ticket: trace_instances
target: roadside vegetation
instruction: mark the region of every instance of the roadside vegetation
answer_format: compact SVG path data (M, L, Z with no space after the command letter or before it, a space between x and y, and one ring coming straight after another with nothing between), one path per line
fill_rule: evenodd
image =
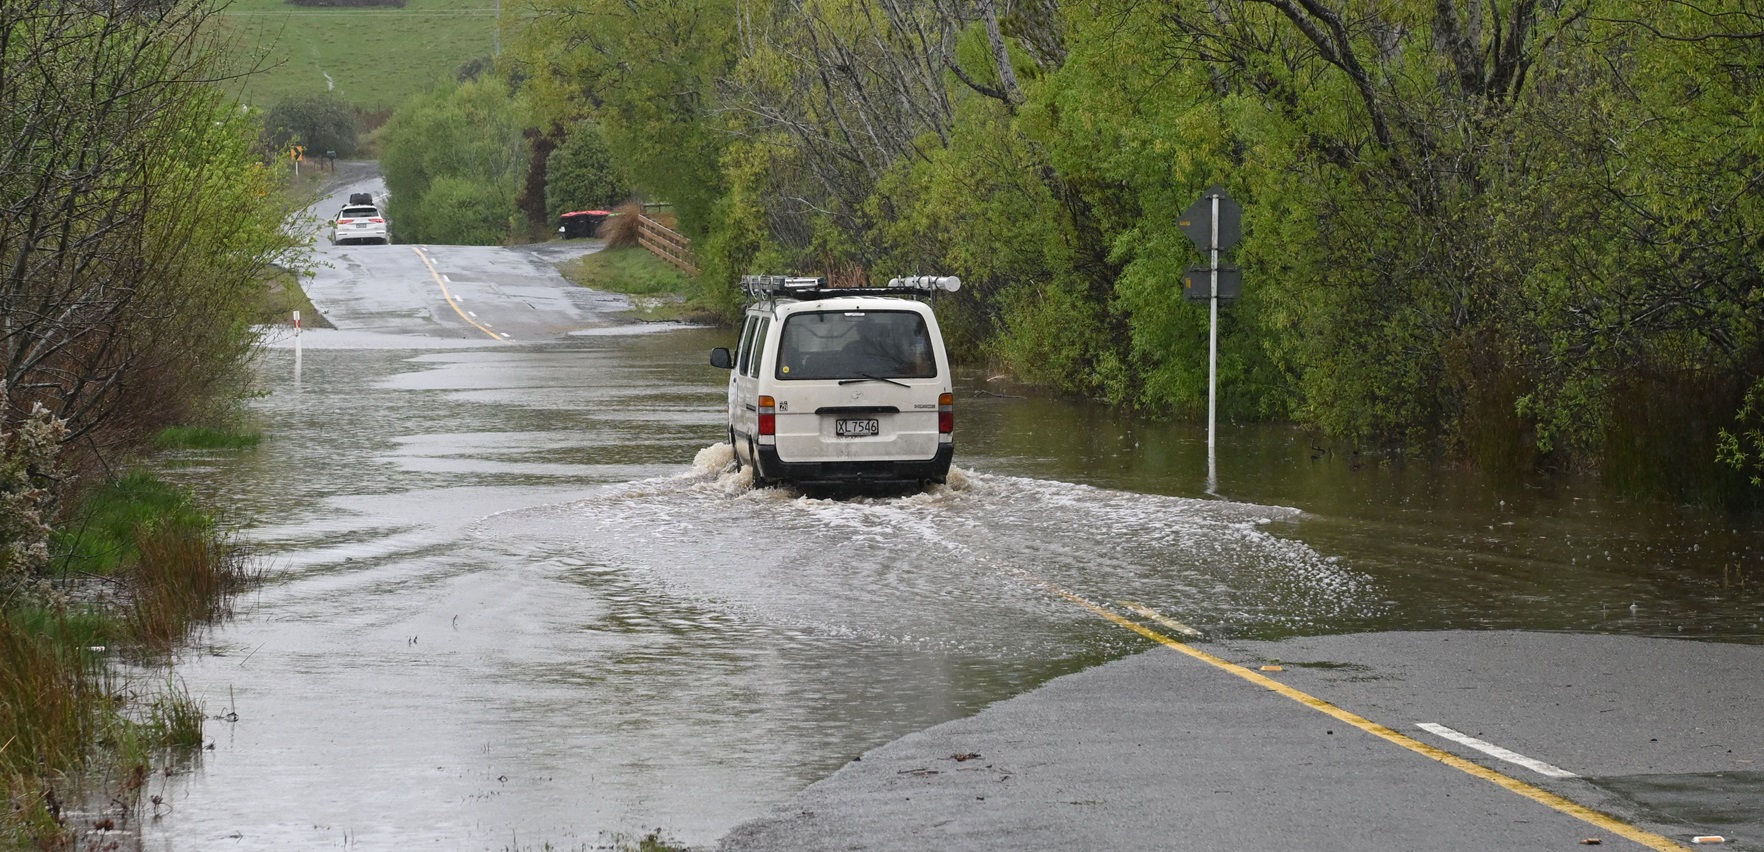
M431 39L431 27L474 26L478 7L423 19L430 72L403 97L372 104L340 84L365 130L375 110L403 104L381 141L400 228L414 239L492 244L549 238L564 210L604 208L631 196L671 202L701 268L695 302L727 319L740 307L735 283L744 272L956 273L966 286L940 308L955 353L1049 388L1168 416L1196 417L1206 410L1207 310L1180 299L1182 273L1206 259L1175 227L1184 209L1215 184L1244 204L1246 237L1225 260L1244 269L1244 299L1223 311L1220 410L1228 418L1295 422L1334 442L1391 458L1426 457L1511 475L1588 468L1635 496L1754 506L1764 504L1764 288L1756 258L1763 140L1751 119L1764 64L1764 13L1750 0L1692 4L1613 0L1548 3L1190 0L1150 5L1112 0L911 7L865 0L832 3L538 0L500 22L500 56ZM401 9L294 10L267 0L232 6L229 25L276 8L298 32L324 33L340 54L392 58L418 43L379 26L336 26L438 11L418 0ZM277 97L315 95L313 79Z
M1207 310L1181 300L1182 271L1206 259L1175 226L1185 208L1216 184L1245 205L1245 238L1226 260L1244 269L1244 298L1223 312L1220 407L1228 418L1292 421L1354 448L1453 461L1505 473L1595 468L1614 486L1638 495L1749 506L1764 502L1764 287L1756 247L1764 225L1764 139L1753 120L1764 72L1764 12L1751 0L1691 4L1625 0L1548 3L1190 0L1156 4L1099 0L911 6L866 0L826 3L664 0L637 8L612 0L537 0L497 68L528 104L527 126L594 121L617 169L645 197L672 202L720 311L734 308L733 285L745 271L953 272L966 286L942 308L954 347L1052 389L1179 417L1206 411Z
M631 246L607 249L558 264L560 272L575 284L597 290L624 294L631 297L636 318L647 321L674 321L703 322L714 321L716 316L697 299L698 283L641 247Z
M605 196L568 182L580 127L594 133L612 187L672 203L702 270L698 303L728 318L738 308L737 278L754 270L960 274L966 286L942 307L956 352L1062 392L1183 418L1206 411L1207 310L1181 300L1182 273L1205 258L1175 226L1185 209L1215 184L1245 205L1246 237L1226 260L1244 269L1245 297L1224 312L1220 405L1227 418L1291 421L1356 449L1469 464L1503 474L1591 468L1633 495L1740 505L1764 504L1764 279L1756 262L1764 143L1750 119L1764 73L1764 13L1748 0L1696 5L1617 0L1499 6L1482 2L1195 0L1149 5L1109 0L916 7L862 0L823 4L542 0L505 25L507 51L478 83L411 105L410 127L446 103L478 103L474 145L497 139L494 171L478 156L395 181L472 223L472 242L507 242L543 237L561 210L603 206ZM390 162L457 137L431 130L388 139Z
M175 649L228 613L233 595L257 580L249 560L208 513L178 490L134 469L157 444L248 443L244 437L178 427L224 424L249 386L248 364L269 279L299 248L281 226L298 206L284 193L286 152L261 147L262 125L224 94L226 74L211 27L214 6L204 0L158 3L22 0L0 4L0 163L0 478L0 798L0 845L63 849L84 826L68 822L76 808L118 828L139 811L139 793L152 770L172 767L202 745L202 711L171 670ZM146 683L125 681L110 664L120 654L149 677Z

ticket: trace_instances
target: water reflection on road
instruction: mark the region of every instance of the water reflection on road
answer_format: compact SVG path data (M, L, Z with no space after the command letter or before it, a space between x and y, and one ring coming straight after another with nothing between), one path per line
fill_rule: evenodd
M265 353L264 446L241 454L190 454L173 473L259 524L248 531L276 579L180 670L211 713L237 711L238 722L209 722L216 746L194 773L153 782L173 810L156 824L151 842L166 849L406 848L575 848L659 827L686 843L705 844L872 746L1025 691L1055 676L1142 649L1145 642L1047 593L1043 579L1117 610L1146 606L1209 634L1264 637L1392 627L1502 626L1757 638L1759 536L1695 512L1611 503L1575 491L1502 493L1468 478L1320 457L1287 431L1234 429L1221 445L1220 490L1241 503L1205 497L1202 436L1186 426L1132 421L1079 404L1006 398L971 376L960 407L959 476L918 497L830 501L747 487L719 444L722 372L703 366L703 352L727 335L698 329L644 335L617 330L538 346L308 349L297 388L286 349Z

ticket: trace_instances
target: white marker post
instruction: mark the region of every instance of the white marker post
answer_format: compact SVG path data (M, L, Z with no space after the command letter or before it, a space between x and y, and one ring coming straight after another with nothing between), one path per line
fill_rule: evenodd
M294 336L294 382L297 388L301 381L302 357L302 349L301 345L302 335L302 325L300 311L296 310L291 313Z

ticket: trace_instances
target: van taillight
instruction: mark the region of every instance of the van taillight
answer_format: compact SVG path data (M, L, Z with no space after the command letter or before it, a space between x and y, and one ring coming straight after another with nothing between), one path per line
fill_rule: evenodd
M776 434L776 428L775 401L773 397L763 395L758 397L757 404L758 421L757 426L757 433L762 436L771 436Z
M938 419L938 430L940 434L948 434L953 433L954 418L953 409L953 393L944 393L939 396Z

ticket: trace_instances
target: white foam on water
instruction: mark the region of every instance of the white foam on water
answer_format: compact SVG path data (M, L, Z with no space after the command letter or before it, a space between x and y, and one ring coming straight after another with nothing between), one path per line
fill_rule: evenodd
M1300 517L1298 509L1115 491L1070 483L952 470L948 483L903 497L824 498L781 487L753 489L748 471L736 470L730 445L721 442L698 451L690 466L674 474L608 487L579 502L499 515L480 532L492 538L517 537L542 556L586 551L649 583L711 607L737 609L764 623L833 635L951 643L956 647L992 641L987 631L1020 631L1023 621L1063 624L1090 618L1041 588L1042 579L1099 602L1133 600L1205 630L1320 630L1336 619L1366 616L1382 605L1368 578L1298 542L1269 532L1268 524Z

